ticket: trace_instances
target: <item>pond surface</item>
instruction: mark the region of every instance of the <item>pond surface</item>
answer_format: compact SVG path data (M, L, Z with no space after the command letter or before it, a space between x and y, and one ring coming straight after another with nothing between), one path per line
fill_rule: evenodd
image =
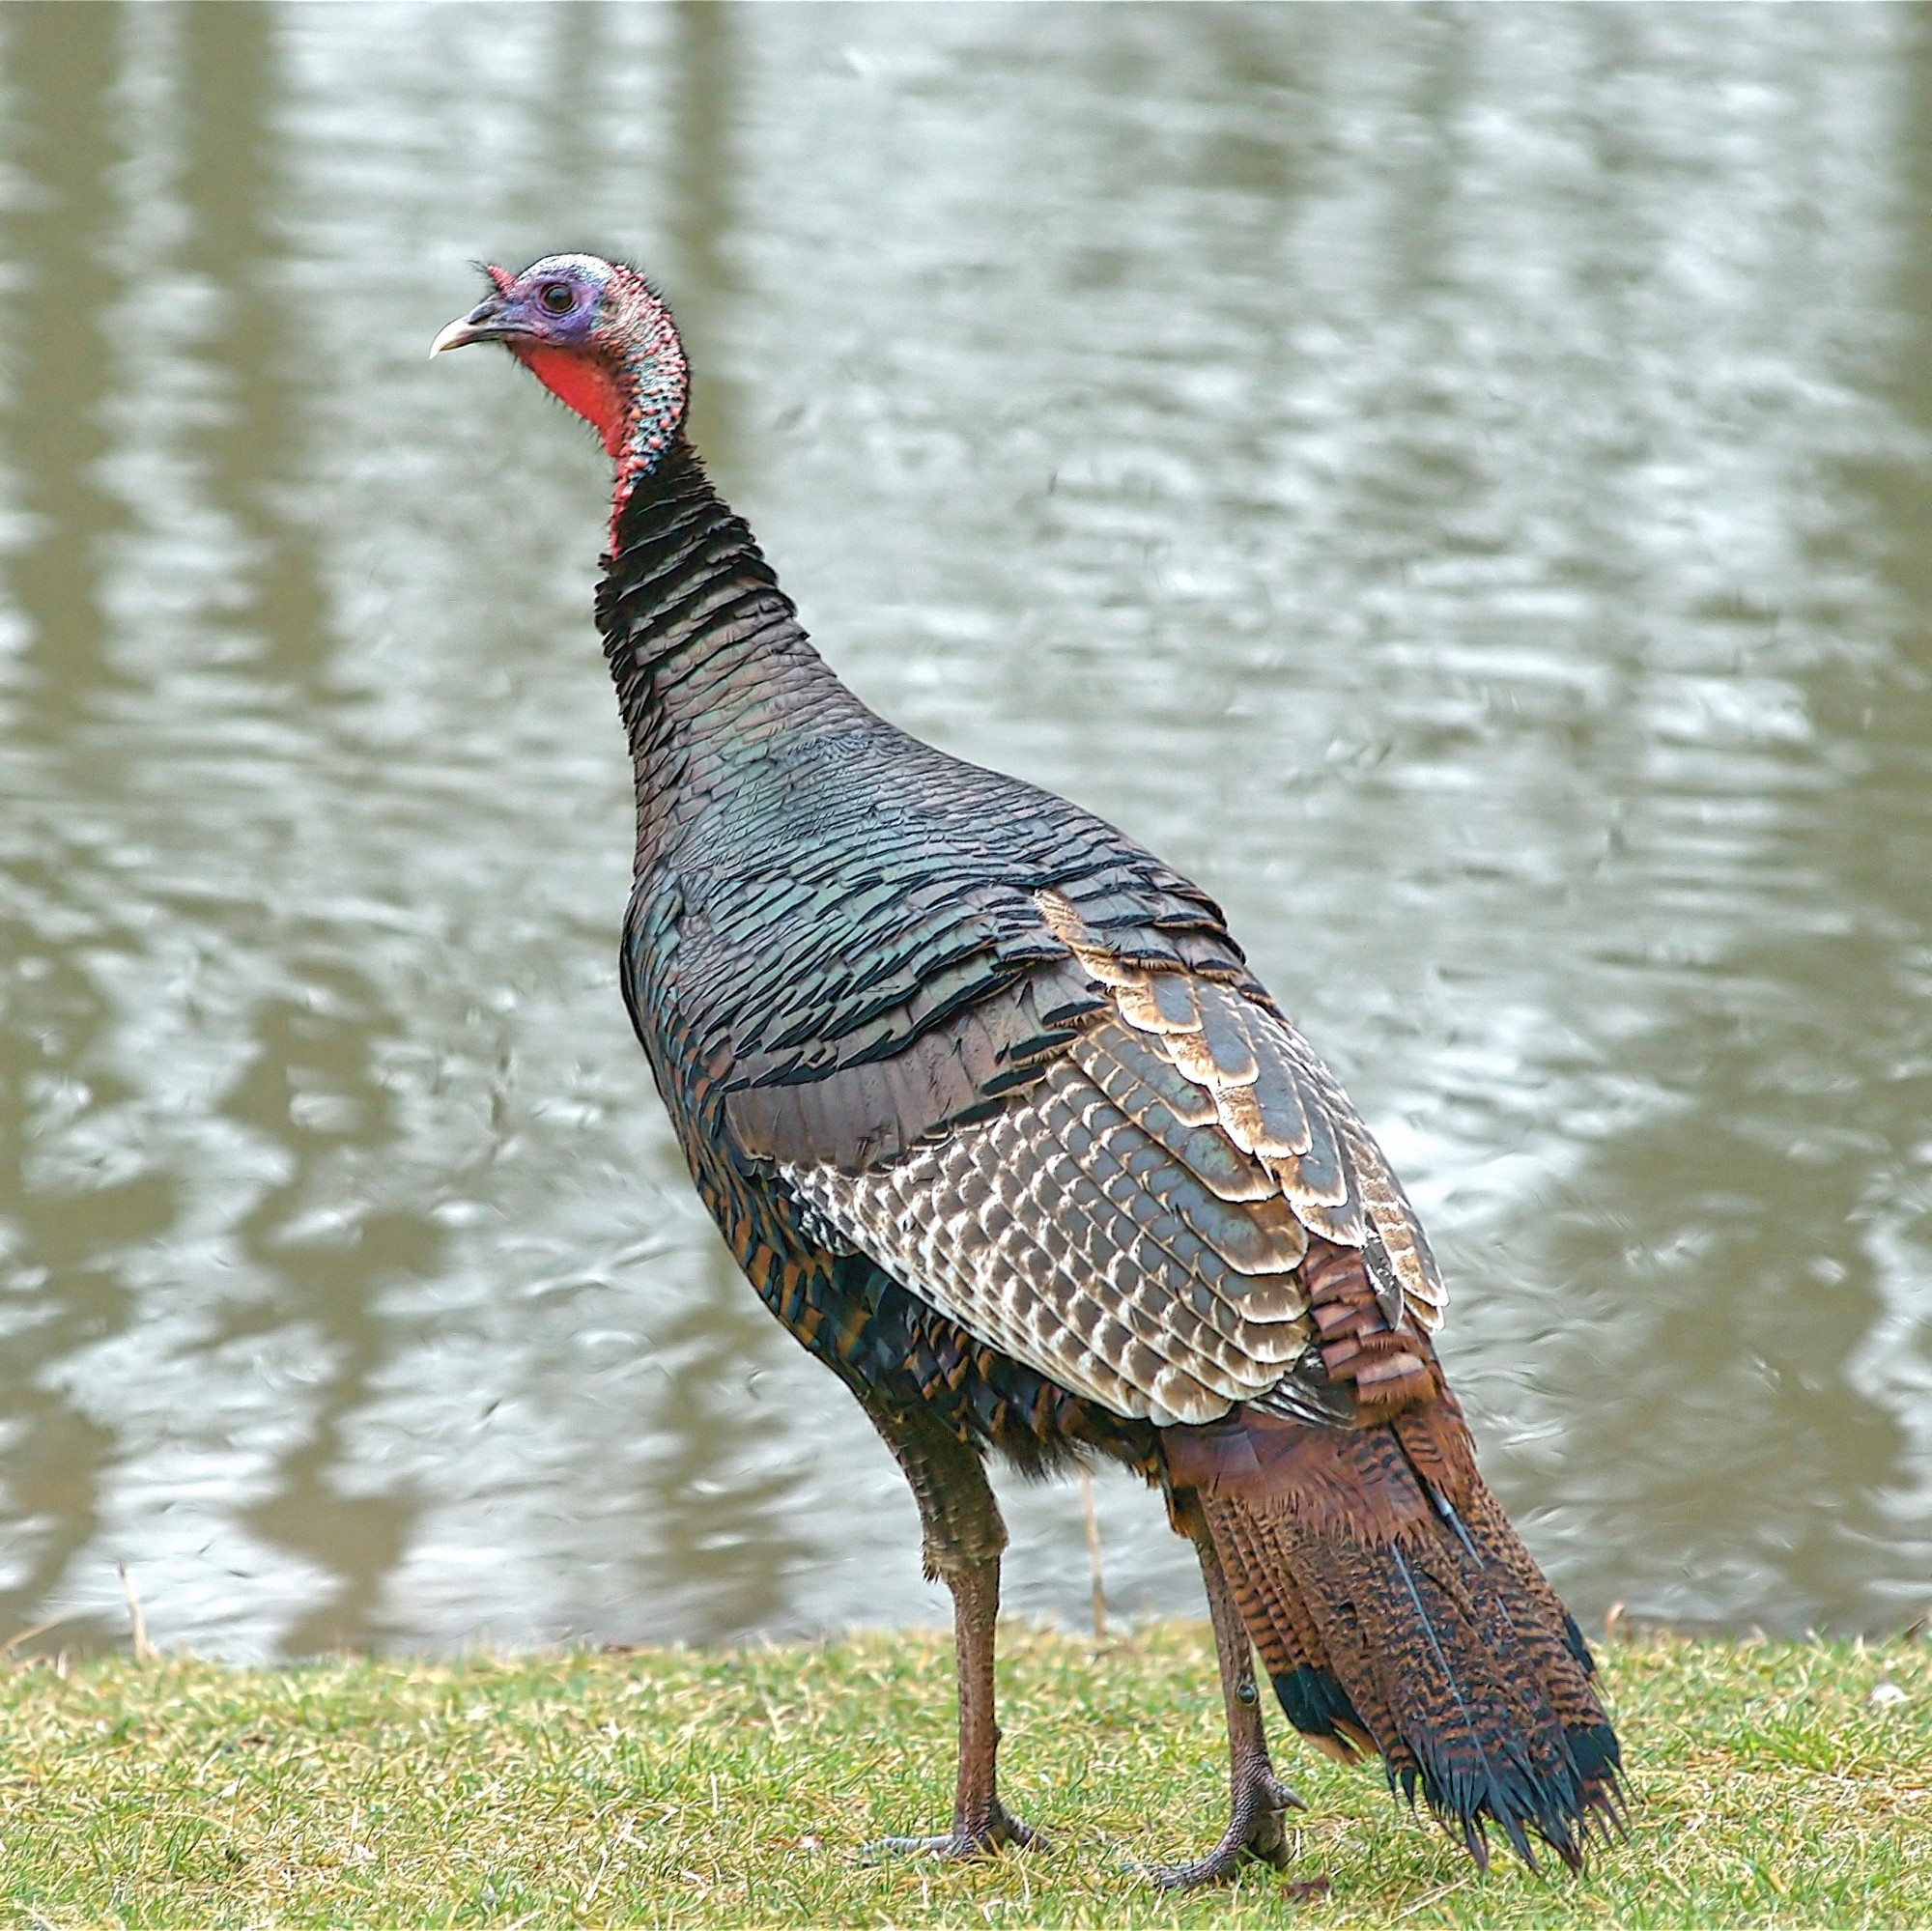
M1914 9L99 7L0 10L0 243L7 319L0 410L0 1635L63 1617L34 1647L123 1639L125 1563L157 1641L222 1655L690 1638L938 1618L909 1497L859 1411L754 1303L691 1195L614 987L632 836L627 764L589 614L606 479L590 441L498 355L424 360L433 331L474 298L471 261L597 245L640 259L671 293L699 370L696 433L835 664L879 710L951 749L1078 796L1202 879L1381 1134L1432 1226L1455 1293L1447 1350L1500 1493L1577 1610L1777 1629L1895 1627L1932 1594L1932 34ZM1009 1484L1011 1608L1080 1620L1088 1588L1077 1495ZM1192 1560L1138 1488L1098 1486L1110 1598L1124 1613L1198 1608Z

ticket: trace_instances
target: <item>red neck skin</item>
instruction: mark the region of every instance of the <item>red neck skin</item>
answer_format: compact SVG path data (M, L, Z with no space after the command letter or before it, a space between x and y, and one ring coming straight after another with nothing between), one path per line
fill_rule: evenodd
M603 354L540 346L517 346L515 352L547 389L593 427L616 466L608 550L614 556L618 519L633 489L673 443L683 419L688 374L681 347L666 320L668 340L653 345L653 353L637 353L616 366Z
M630 412L621 389L602 358L577 351L541 347L519 347L518 356L550 392L597 430L607 453L615 460L623 455Z

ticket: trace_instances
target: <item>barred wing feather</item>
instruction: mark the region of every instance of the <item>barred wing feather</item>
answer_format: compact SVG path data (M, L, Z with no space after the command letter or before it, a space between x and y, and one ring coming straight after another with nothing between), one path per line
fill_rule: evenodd
M1365 1324L1344 1292L1349 1279L1370 1288L1386 1329L1424 1335L1438 1322L1444 1298L1439 1275L1406 1199L1363 1123L1293 1027L1236 986L1200 974L1123 959L1057 893L1036 895L1043 918L1101 996L990 1117L955 1122L887 1162L854 1172L831 1158L782 1158L778 1171L817 1221L980 1340L1119 1413L1165 1424L1211 1422L1237 1403L1265 1401L1296 1372L1326 1379L1318 1355L1334 1309L1310 1319L1317 1280L1338 1277L1350 1336ZM1323 1255L1347 1249L1353 1273L1309 1266L1311 1240ZM1421 1342L1392 1371L1420 1372Z

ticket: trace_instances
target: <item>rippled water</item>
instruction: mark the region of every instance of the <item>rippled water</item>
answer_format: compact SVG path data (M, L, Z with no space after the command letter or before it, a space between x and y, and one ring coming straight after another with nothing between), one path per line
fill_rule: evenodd
M833 660L879 709L948 747L1078 795L1203 879L1379 1129L1433 1226L1457 1295L1448 1349L1501 1492L1576 1604L1702 1622L1884 1627L1932 1595L1932 1354L1927 1353L1932 942L1932 40L1908 9L11 7L0 11L0 257L6 261L1 622L0 1633L63 1616L40 1645L118 1637L127 1562L158 1640L239 1657L350 1645L696 1638L938 1616L901 1484L858 1411L755 1305L691 1197L614 989L631 840L627 766L588 614L605 490L595 449L499 356L423 361L433 330L473 298L469 261L599 244L640 258L671 292L700 371L696 434ZM1087 1587L1076 1500L1010 1485L1012 1606L1078 1618ZM1100 1486L1110 1592L1124 1610L1195 1606L1191 1560L1124 1479Z

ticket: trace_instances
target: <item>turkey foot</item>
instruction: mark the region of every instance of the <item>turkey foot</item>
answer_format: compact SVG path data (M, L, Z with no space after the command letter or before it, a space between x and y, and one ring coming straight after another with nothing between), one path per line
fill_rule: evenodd
M1287 1867L1290 1860L1283 1820L1288 1809L1306 1807L1293 1790L1274 1777L1264 1759L1258 1765L1250 1763L1236 1791L1229 1827L1218 1844L1202 1859L1177 1864L1147 1866L1146 1874L1163 1888L1181 1889L1231 1881L1250 1859L1279 1870ZM1327 1889L1326 1881L1318 1881L1319 1887L1299 1886L1293 1888L1298 1894L1320 1894Z
M924 1855L950 1860L966 1860L988 1856L1003 1848L1046 1850L1046 1838L1037 1831L1014 1818L995 1800L988 1814L976 1821L958 1819L950 1832L926 1836L891 1836L864 1847L866 1855L904 1854Z
M865 1847L868 1853L916 1853L952 1860L975 1860L1006 1847L1045 1849L1043 1834L1009 1814L997 1793L997 1753L1000 1735L995 1714L994 1656L999 1585L999 1546L1005 1540L977 1456L970 1463L970 1481L955 1467L950 1489L933 1479L930 1444L923 1459L914 1453L920 1446L901 1432L895 1441L909 1468L927 1529L928 1573L943 1575L954 1598L958 1717L958 1765L952 1830L933 1836L890 1837ZM973 1555L955 1522L965 1507L985 1508L992 1519L975 1537L978 1548L995 1552Z
M1200 1507L1191 1494L1176 1498L1175 1520L1195 1544L1213 1627L1230 1746L1231 1821L1220 1842L1206 1857L1181 1864L1147 1867L1147 1875L1163 1888L1178 1889L1230 1881L1249 1859L1281 1870L1290 1861L1283 1820L1288 1808L1305 1808L1299 1797L1273 1774L1261 1715L1252 1646ZM1325 1879L1288 1888L1297 1897L1320 1895L1327 1889Z

